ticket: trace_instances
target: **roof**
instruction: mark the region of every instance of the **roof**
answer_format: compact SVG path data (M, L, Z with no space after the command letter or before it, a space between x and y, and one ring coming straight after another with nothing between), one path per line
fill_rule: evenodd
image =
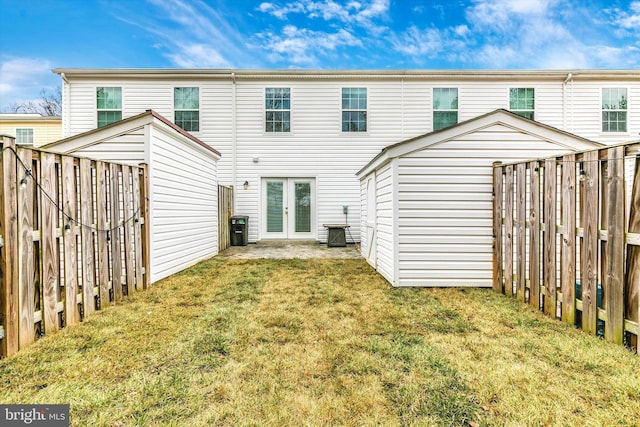
M130 117L114 123L44 145L43 149L59 148L70 143L77 143L74 145L87 146L96 144L111 137L123 134L132 129L138 128L155 121L159 122L168 127L173 131L179 134L194 143L198 146L220 157L221 153L207 144L183 129L153 110L148 110L135 116Z
M43 116L37 113L0 113L0 121L23 122L42 121L46 121L61 122L62 118L59 116Z
M386 147L364 167L356 173L356 176L366 175L391 159L416 151L424 149L435 144L443 142L498 124L550 141L574 151L587 147L598 148L606 145L586 139L576 135L542 123L528 119L504 109L498 109L488 113L446 128L414 137Z
M137 69L73 68L54 68L53 72L60 75L65 80L69 77L79 78L112 77L128 77L137 78L151 76L170 79L183 78L188 79L199 78L233 80L275 79L280 80L294 80L298 79L317 80L330 79L353 80L472 80L537 80L564 81L568 79L579 80L640 80L640 70L606 70L584 69L550 70L414 70L410 69L386 70L339 70L305 69L293 70L289 69L273 70L196 69L142 68Z

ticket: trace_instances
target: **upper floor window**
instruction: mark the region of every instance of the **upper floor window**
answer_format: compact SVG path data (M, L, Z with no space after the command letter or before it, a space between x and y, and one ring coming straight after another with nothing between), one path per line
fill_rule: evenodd
M367 88L342 88L342 132L367 132Z
M199 88L195 87L176 87L174 90L174 121L176 125L187 131L199 131Z
M509 107L512 112L521 116L532 120L534 119L535 101L535 92L534 88L510 88L510 100Z
M458 88L433 88L433 129L434 131L445 128L458 123Z
M16 128L16 144L30 145L34 145L34 128Z
M626 88L602 88L602 132L627 132L627 92Z
M97 87L97 127L101 127L118 121L122 120L122 91L120 87Z
M290 121L291 97L290 88L265 88L265 132L290 132Z

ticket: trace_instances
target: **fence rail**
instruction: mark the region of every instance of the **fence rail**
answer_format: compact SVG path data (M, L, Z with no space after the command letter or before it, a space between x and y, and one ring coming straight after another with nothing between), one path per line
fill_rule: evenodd
M233 214L233 199L234 195L233 191L233 187L218 185L218 250L222 251L226 249L230 246L230 220Z
M631 143L582 153L505 165L494 163L494 211L493 286L494 290L527 302L549 316L580 327L589 333L603 336L609 341L637 348L640 281L640 143Z
M42 336L81 321L93 312L118 301L124 296L147 287L149 282L148 235L148 177L145 166L129 166L52 153L31 148L16 147L14 138L3 137L0 167L0 357L10 356Z

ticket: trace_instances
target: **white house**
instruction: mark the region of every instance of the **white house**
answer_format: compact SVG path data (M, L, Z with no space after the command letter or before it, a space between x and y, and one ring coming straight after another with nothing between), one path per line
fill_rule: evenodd
M386 148L359 172L362 195L362 256L394 286L463 286L492 287L493 218L493 172L492 163L497 159L506 162L540 158L580 150L594 149L601 145L504 110L492 112L447 128L407 140Z
M42 148L63 153L70 153L96 159L134 165L148 164L149 186L149 236L150 282L155 282L200 261L214 256L218 251L217 199L218 195L217 164L220 157L219 152L154 111L149 110L117 122L51 143Z
M249 242L267 239L308 239L326 241L325 223L350 223L353 240L361 240L361 187L356 173L387 146L482 116L497 109L506 109L538 122L595 142L609 144L635 140L640 132L640 70L441 71L421 70L217 70L195 69L61 69L54 70L63 80L63 136L70 137L121 119L125 119L152 109L223 154L218 166L220 183L235 187L235 215L249 215ZM511 158L498 139L495 150L485 152L496 160ZM530 136L532 124L519 120L515 127ZM168 159L172 166L181 163L180 153ZM442 164L434 157L429 164ZM438 143L429 135L429 145ZM123 143L120 148L125 152L130 149ZM560 142L550 137L551 145Z

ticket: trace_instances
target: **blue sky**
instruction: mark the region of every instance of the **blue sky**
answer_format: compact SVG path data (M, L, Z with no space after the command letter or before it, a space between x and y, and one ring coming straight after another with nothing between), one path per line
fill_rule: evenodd
M0 15L3 21L0 39L0 110L5 110L10 103L36 98L42 89L51 90L60 83L58 76L51 73L51 68L228 68L251 69L297 68L354 69L553 69L588 68L640 69L640 0L221 0L0 0Z

